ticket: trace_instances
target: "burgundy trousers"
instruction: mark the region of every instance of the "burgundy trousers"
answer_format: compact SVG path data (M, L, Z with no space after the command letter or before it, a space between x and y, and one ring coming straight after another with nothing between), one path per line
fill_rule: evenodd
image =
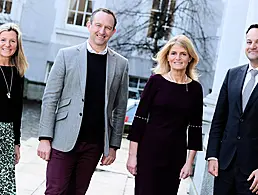
M46 180L46 188L45 195L85 195L89 185L92 176L99 160L103 151L103 146L96 144L89 144L85 142L80 142L75 145L74 149L69 152L63 152L53 149L52 149L51 153L51 157L47 165Z

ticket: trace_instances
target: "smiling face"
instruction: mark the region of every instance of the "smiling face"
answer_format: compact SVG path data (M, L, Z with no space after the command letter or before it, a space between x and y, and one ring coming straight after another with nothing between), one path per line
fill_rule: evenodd
M102 50L106 47L107 43L112 36L114 34L116 30L114 28L114 19L112 15L101 11L95 14L91 24L90 20L87 24L87 27L90 33L89 42L91 46L92 46L94 50Z
M186 70L187 66L191 59L191 58L188 53L186 49L181 46L177 44L176 44L172 46L167 56L167 57L170 67L171 70L175 70L179 71L182 70Z
M246 45L245 52L247 57L250 61L253 66L258 67L258 28L253 28L249 30L249 31L246 35Z
M11 30L12 31L3 31L0 35L0 58L10 58L16 52L18 43L17 38L17 33L15 31Z

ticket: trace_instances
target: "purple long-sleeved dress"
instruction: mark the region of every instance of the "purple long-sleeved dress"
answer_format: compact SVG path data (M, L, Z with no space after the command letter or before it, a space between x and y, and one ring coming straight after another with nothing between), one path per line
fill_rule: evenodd
M128 139L132 141L138 142L137 163L137 174L135 178L135 195L176 195L180 182L179 177L180 171L186 161L187 149L194 150L202 150L202 130L203 98L202 88L200 84L194 80L187 84L178 84L167 80L162 76L158 74L150 77L146 85L137 110Z

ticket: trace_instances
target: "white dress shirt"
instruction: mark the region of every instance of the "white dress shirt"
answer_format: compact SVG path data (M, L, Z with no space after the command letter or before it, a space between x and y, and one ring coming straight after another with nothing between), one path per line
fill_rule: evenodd
M87 50L91 53L93 53L101 55L105 55L107 52L107 50L108 46L106 46L104 50L100 52L96 52L91 46L88 40L87 41Z

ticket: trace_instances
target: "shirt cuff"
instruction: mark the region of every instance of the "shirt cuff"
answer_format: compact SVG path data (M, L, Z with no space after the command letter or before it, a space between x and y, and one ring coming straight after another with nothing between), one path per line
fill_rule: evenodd
M52 141L52 138L50 137L39 137L39 141L43 140L47 140Z
M112 147L115 151L120 148L115 146L110 146L111 149Z
M215 157L210 157L206 160L210 161L208 160L217 160L217 161L219 160Z

